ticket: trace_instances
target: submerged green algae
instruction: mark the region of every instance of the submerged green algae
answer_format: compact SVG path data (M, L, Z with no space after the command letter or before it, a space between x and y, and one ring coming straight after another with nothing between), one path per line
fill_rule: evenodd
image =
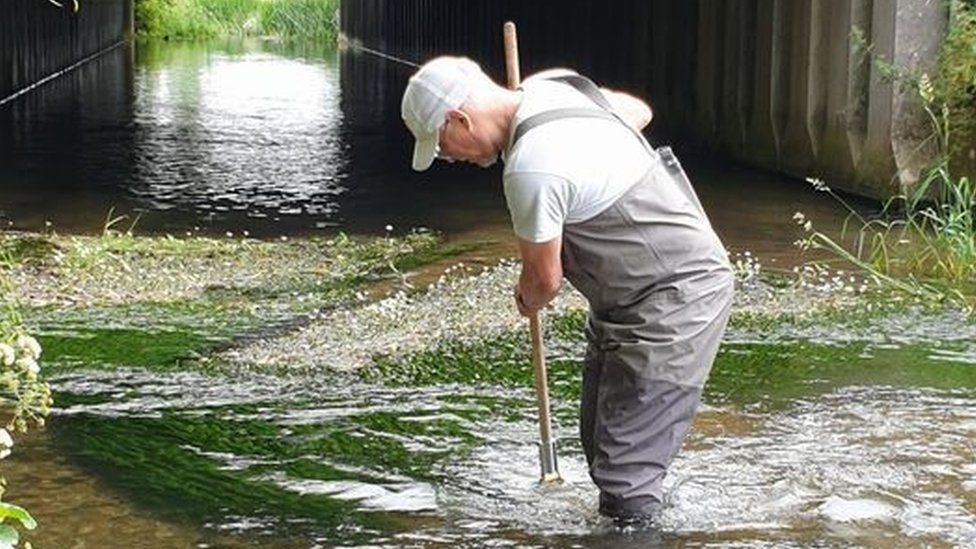
M723 343L704 391L705 401L717 404L783 407L798 398L810 397L845 386L865 385L948 389L976 389L976 354L965 342L914 342L903 343L838 339L832 342L826 333L826 340L783 339L767 342L748 339ZM430 385L443 383L492 384L509 387L532 388L534 380L527 334L518 332L471 343L445 342L433 348L399 357L378 356L373 367L362 372L365 379L400 385ZM579 400L579 381L585 344L583 333L585 314L575 312L548 320L547 342L550 390L555 399Z
M408 267L413 268L471 250L467 245L444 244L432 234L409 236L400 245L391 238L363 241L340 237L321 244L307 245L299 243L279 244L297 248L302 253L319 251L321 266L311 271L270 276L257 284L248 277L196 285L197 293L173 299L156 300L154 294L123 302L105 301L27 306L23 313L26 322L37 330L45 351L45 364L57 371L79 367L143 367L153 369L169 369L206 364L210 356L240 339L263 337L305 322L309 316L343 305L355 303L362 297L359 292L373 282L399 273ZM172 239L163 239L158 249L149 247L148 238L138 238L135 243L101 242L97 245L109 249L92 253L102 262L116 252L131 260L133 256L189 256L199 259L209 257L216 261L239 248L257 247L274 249L275 243L238 244L210 241L200 244L181 243L173 250Z
M103 478L108 485L162 516L197 524L230 525L251 521L257 535L313 537L332 542L365 543L417 527L416 517L405 527L394 514L365 510L358 499L329 486L346 482L372 488L403 482L443 486L450 463L461 461L473 450L493 443L485 425L516 424L520 430L534 422L533 377L525 329L490 337L441 341L434 346L400 355L377 356L372 366L345 378L329 370L304 371L289 382L301 386L317 376L327 377L316 395L262 397L258 403L229 405L183 400L161 410L113 405L140 398L138 385L118 382L112 395L86 394L73 389L58 396L71 413L57 417L54 433L65 453ZM902 344L890 350L878 342L790 338L788 332L772 344L737 337L723 345L705 393L706 404L764 410L789 408L795 403L844 386L869 384L976 388L965 345ZM291 318L306 305L270 311L259 305L287 298L285 294L244 294L211 289L204 298L162 305L145 303L97 308L86 320L86 308L37 310L36 318L48 327L53 355L68 373L85 376L80 366L117 367L124 376L130 367L168 370L192 366L196 371L214 350L247 336L266 334L272 319ZM576 423L585 313L547 314L547 350L551 393L557 429ZM234 372L211 371L214 387L241 382ZM735 334L762 332L760 325L737 325L731 331ZM961 353L961 360L946 360L933 356L943 349ZM904 371L885 376L885 365ZM565 450L579 453L571 439ZM126 353L133 346L145 347L141 352Z
M393 482L425 482L437 487L448 481L445 465L464 460L470 451L490 443L484 425L501 422L527 425L534 421L532 380L525 340L513 335L504 345L492 340L473 345L454 345L440 356L432 349L398 372L405 362L390 361L360 375L370 382L363 384L350 373L301 389L298 399L282 392L279 397L230 405L179 404L162 411L130 409L121 418L110 412L117 402L92 398L74 400L74 413L59 417L53 429L64 452L101 475L109 485L163 516L188 521L232 522L232 517L250 517L260 522L259 534L310 532L333 540L364 541L349 532L400 532L393 515L363 511L356 501L340 494L303 492L304 483L349 481L377 487ZM911 344L893 348L864 343L836 344L799 341L788 344L730 343L723 345L705 392L706 404L762 412L784 411L825 394L857 386L930 387L976 395L976 376L969 355L955 356L956 346ZM556 423L564 428L576 422L580 361L563 357L549 366ZM302 388L302 376L285 382ZM215 385L235 382L215 376ZM579 451L570 439L566 451ZM99 412L99 403L109 406L106 413ZM139 398L138 390L122 400Z
M405 396L402 410L370 410L369 395L348 408L340 402L290 401L283 396L281 402L211 406L190 410L175 409L156 413L134 411L121 417L83 411L60 417L51 427L62 452L103 478L108 486L155 513L170 520L223 524L243 516L259 524L257 534L276 536L311 535L352 542L359 539L357 532L398 530L394 516L362 510L357 497L336 497L331 493L315 493L317 484L351 482L366 486L443 481L437 465L447 459L456 459L481 440L463 417L472 411L463 405L447 403L434 414L426 407L407 408L410 398ZM397 395L374 393L372 397L397 407ZM328 419L314 420L321 413Z

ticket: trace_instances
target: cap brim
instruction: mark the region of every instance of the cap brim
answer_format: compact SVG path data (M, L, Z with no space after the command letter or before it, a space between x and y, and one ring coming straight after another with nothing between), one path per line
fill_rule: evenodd
M431 166L436 156L436 151L438 143L437 133L426 139L418 139L415 144L412 164L412 168L416 171L425 171Z

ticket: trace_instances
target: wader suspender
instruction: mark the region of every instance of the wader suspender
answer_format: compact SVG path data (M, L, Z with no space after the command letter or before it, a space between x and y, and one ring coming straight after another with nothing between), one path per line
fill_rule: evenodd
M566 84L571 86L595 103L601 109L573 108L564 108L541 112L526 119L516 128L512 141L512 146L526 133L538 126L559 119L572 117L583 118L598 118L619 122L627 128L637 137L652 156L657 156L656 152L647 142L643 135L628 124L618 115L614 111L612 106L596 85L589 78L576 74L572 74L545 79L551 81Z
M707 222L707 216L698 196L677 159L669 147L662 147L656 150L648 143L643 134L625 121L614 111L612 106L593 81L577 73L545 79L551 81L568 84L599 106L600 110L581 108L564 108L541 112L529 117L517 126L512 141L512 146L527 132L543 124L559 119L572 117L583 118L597 118L621 122L640 142L653 159L659 158L680 189L692 203Z

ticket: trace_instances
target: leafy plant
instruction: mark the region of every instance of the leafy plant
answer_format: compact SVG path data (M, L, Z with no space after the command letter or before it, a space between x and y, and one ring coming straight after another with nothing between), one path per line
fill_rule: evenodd
M14 301L13 289L8 279L0 275L0 413L6 414L6 424L0 431L0 460L10 455L14 443L11 432L26 433L30 422L42 427L53 403L49 386L39 378L41 349L37 341L27 333ZM19 541L19 533L10 523L17 521L24 529L33 530L37 524L33 517L23 508L0 500L0 549L15 547ZM0 263L9 264L11 260L6 254L0 254ZM4 493L5 481L0 477L0 499Z
M956 137L950 144L949 152L955 173L964 173L971 179L976 176L976 96L976 3L972 0L963 1L955 0L952 3L949 29L939 57L939 68L935 76L933 90L935 100L939 103L945 104L952 113L953 132Z

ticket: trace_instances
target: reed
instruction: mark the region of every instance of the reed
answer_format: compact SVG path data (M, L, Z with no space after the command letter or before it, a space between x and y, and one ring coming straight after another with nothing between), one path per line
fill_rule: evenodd
M136 7L137 30L141 35L181 40L201 39L234 36L271 36L284 39L298 39L335 40L339 0L137 0Z

